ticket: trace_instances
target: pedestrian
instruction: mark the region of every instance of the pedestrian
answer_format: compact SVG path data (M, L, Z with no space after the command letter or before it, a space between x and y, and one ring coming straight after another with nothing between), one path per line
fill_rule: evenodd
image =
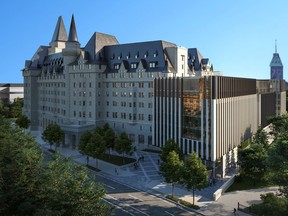
M115 170L115 172L118 176L118 172L116 167Z
M158 161L158 166L160 164L160 160L158 158L157 163Z
M212 182L213 184L212 179L213 178L210 178L209 181L209 185L212 186Z
M178 199L177 201L177 207L181 206L180 205L180 201Z
M142 156L142 160L144 161L144 156Z

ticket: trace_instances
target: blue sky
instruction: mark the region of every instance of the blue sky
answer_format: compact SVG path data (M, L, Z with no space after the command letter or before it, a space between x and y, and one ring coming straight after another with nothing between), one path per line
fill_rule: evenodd
M84 47L94 32L101 32L114 35L120 43L129 43L156 40L163 40L189 48L198 48L202 55L209 58L216 71L222 71L224 76L251 77L249 78L268 79L270 75L269 65L275 50L275 39L277 39L278 51L284 65L284 79L288 80L288 75L285 71L288 66L288 0L276 0L272 1L264 0L243 0L239 1L227 0L210 1L188 0L147 0L143 1L131 0L51 0L47 1L35 0L0 0L0 13L1 35L0 39L1 55L1 70L0 83L9 83L23 82L21 70L24 66L25 60L30 60L40 45L49 45L52 38L58 17L62 16L68 33L72 14L74 13L79 41Z

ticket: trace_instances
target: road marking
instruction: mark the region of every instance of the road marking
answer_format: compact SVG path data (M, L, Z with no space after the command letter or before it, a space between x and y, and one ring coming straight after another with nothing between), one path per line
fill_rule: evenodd
M149 180L150 180L150 179L146 172L141 163L139 163L139 167L140 167L145 177ZM139 158L137 152L135 152L136 157ZM146 155L145 154L145 156L146 156Z
M103 185L109 188L114 189L115 189L115 188L109 185L102 183Z
M122 211L127 213L131 215L131 216L135 216L135 215L127 211L118 205L114 204L111 202L107 200L102 198L102 200L110 204L111 205L115 206L117 208L122 210Z
M128 204L124 203L122 204L125 206L127 206L143 214L147 216L149 216L149 215L142 211Z
M143 200L134 196L130 194L127 195L133 198L142 202L143 202Z
M156 165L154 161L148 153L148 156L152 162L152 163L156 169L158 172L159 170L159 165Z
M172 216L174 216L174 214L170 213L167 211L164 212Z
M160 198L155 196L155 198L159 200L174 206L176 204L172 204L172 203L165 200L166 199Z
M112 196L107 194L106 196L107 196L114 200L118 201L118 199Z

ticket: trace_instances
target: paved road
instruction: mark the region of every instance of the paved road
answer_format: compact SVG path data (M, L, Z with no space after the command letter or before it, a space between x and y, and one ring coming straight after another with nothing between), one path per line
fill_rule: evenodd
M194 212L189 211L181 207L177 207L175 204L148 193L140 191L136 189L107 178L96 173L95 180L98 182L102 183L105 188L107 193L105 197L106 201L114 205L116 208L113 215L125 216L132 215L139 216L137 215L145 216L143 215L149 216L170 215L181 216L200 215Z

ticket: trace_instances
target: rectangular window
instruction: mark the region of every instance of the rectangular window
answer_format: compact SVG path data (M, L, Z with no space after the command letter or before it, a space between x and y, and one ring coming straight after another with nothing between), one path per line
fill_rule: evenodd
M120 68L120 64L115 64L114 67L114 69L119 69Z
M144 135L138 135L138 142L141 144L145 143L144 142Z
M149 65L150 68L156 68L156 62L150 62Z
M131 67L132 69L136 69L137 67L137 63L131 63Z

